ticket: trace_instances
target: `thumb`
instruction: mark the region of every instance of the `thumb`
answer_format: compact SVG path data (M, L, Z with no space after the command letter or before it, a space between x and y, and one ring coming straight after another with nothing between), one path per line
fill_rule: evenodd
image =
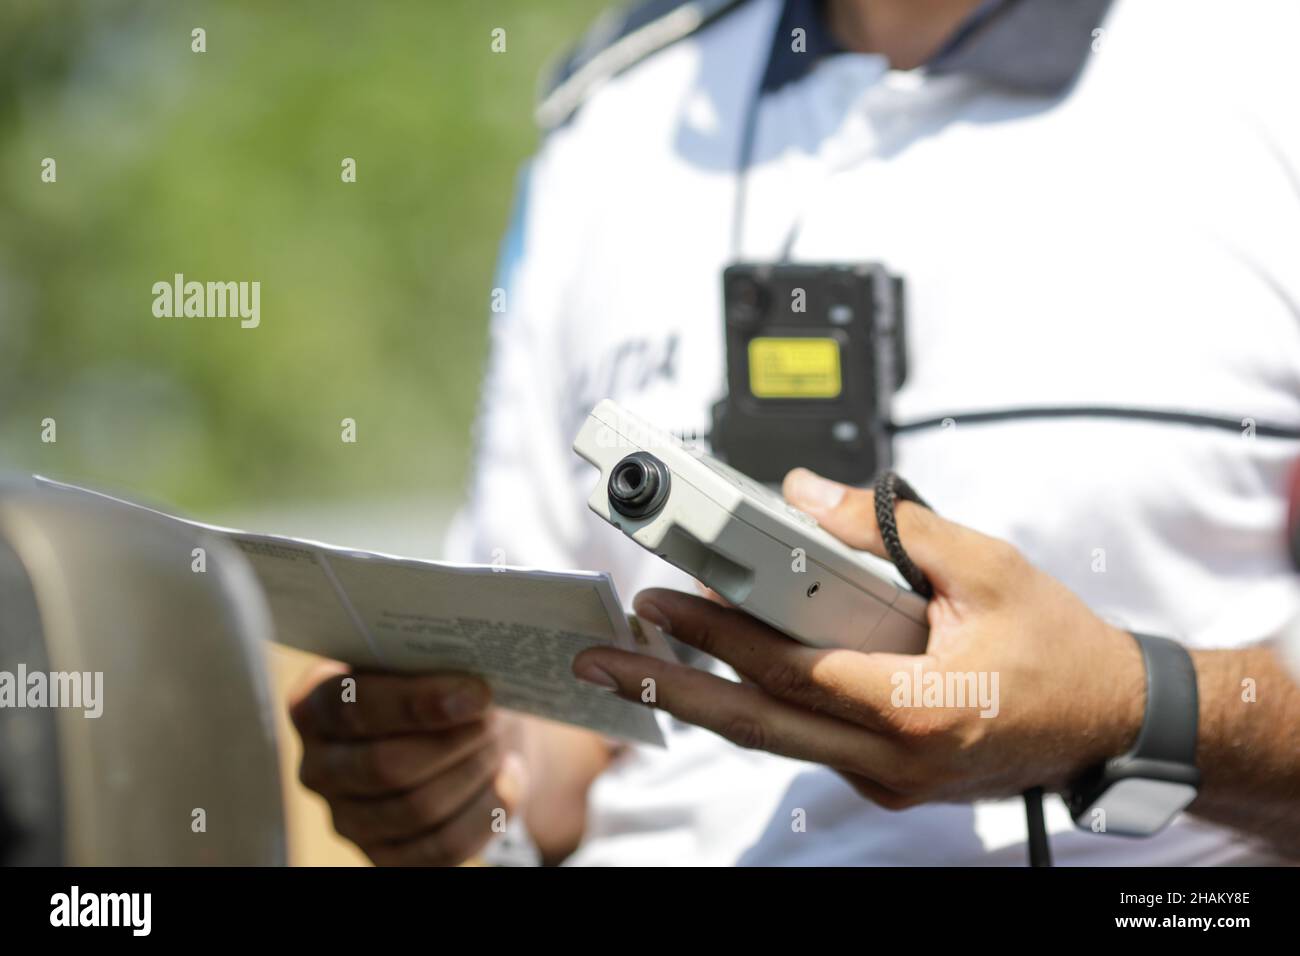
M529 772L525 761L521 754L513 750L506 753L494 782L496 791L505 806L508 816L521 811L530 786Z
M900 540L908 554L930 581L937 593L952 594L963 571L968 576L979 568L981 559L987 559L987 549L995 540L944 518L922 505L901 499L897 502L895 515ZM875 499L872 491L848 486L823 477L803 468L796 468L786 475L782 492L791 504L816 518L820 526L849 546L888 559L875 514Z

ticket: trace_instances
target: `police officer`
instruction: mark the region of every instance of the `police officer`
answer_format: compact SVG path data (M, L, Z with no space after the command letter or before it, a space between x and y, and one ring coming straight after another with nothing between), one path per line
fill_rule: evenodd
M1297 849L1300 702L1266 643L1300 607L1282 541L1286 475L1300 424L1300 122L1292 100L1300 68L1290 49L1300 14L1283 4L1171 0L697 0L646 3L594 30L560 72L538 110L548 136L524 174L500 269L508 309L494 319L473 492L452 536L452 557L541 566L610 568L623 594L652 587L691 591L690 581L586 513L590 476L568 449L582 416L605 396L678 433L706 435L726 384L720 273L732 261L885 263L907 281L907 379L888 404L893 462L937 509L899 505L902 541L935 585L927 671L999 675L999 715L984 719L972 708L896 706L893 676L912 662L845 653L819 659L751 621L697 598L655 589L637 601L713 673L592 651L574 663L577 675L625 694L653 675L670 745L659 752L493 710L483 685L459 675L361 675L357 705L339 706L338 674L322 675L293 708L305 744L303 779L329 799L337 828L380 863L458 863L487 844L495 807L522 820L544 859L591 863L1022 863L1027 826L1011 796L1032 785L1048 787L1047 821L1058 862L1177 864L1265 862ZM801 470L786 481L787 495L851 545L880 550L870 495Z

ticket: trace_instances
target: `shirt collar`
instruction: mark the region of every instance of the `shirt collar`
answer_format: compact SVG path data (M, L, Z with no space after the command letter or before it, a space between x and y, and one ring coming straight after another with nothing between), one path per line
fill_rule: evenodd
M1106 14L1112 0L987 0L962 24L924 68L935 74L966 74L1027 93L1053 95L1064 91L1076 78L1091 51L1094 31ZM785 0L763 77L761 92L771 92L806 75L822 57L845 52L830 31L825 10L826 0ZM796 28L804 31L804 49L797 52L791 39Z

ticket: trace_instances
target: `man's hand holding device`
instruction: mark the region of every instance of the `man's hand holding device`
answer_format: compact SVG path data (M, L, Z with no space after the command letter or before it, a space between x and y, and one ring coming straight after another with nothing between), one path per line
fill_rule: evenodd
M746 682L737 684L696 669L618 652L591 650L575 659L576 675L638 700L646 677L656 681L656 706L743 745L824 764L839 770L863 795L896 810L928 801L1014 795L1036 784L1061 789L1085 769L1130 747L1143 718L1144 676L1141 657L1132 637L1100 620L1066 588L1031 565L1009 545L953 523L914 503L901 501L896 512L901 539L936 591L927 613L931 639L924 655L804 647L749 615L698 597L663 589L638 594L635 610L680 640L731 664ZM797 470L785 480L785 497L845 544L884 557L871 492L849 488ZM961 675L998 690L993 708L971 699L965 707L925 706L924 685L912 687L918 674Z
M604 649L585 650L573 662L576 676L633 700L646 701L647 681L653 681L655 706L743 745L837 768L863 795L889 808L1025 793L1032 864L1049 864L1040 788L1064 792L1077 823L1116 834L1149 835L1163 828L1197 796L1199 703L1196 673L1189 654L1172 640L1128 634L1104 622L1058 581L1035 568L1010 545L944 519L916 501L892 501L905 485L886 481L880 510L873 494L796 469L786 477L784 498L606 401L592 411L573 448L602 471L590 508L646 548L693 576L731 605L666 590L644 591L634 603L640 617L736 669L740 684L694 668ZM928 604L882 559L888 555L930 599Z

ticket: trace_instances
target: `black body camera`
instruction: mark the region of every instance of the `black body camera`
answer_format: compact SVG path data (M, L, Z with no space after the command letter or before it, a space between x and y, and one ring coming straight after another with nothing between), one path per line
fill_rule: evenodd
M877 265L735 264L723 273L728 395L714 406L711 442L715 454L740 471L762 482L779 482L790 468L802 465L840 482L862 484L891 464L888 418L891 397L906 377L902 280Z

